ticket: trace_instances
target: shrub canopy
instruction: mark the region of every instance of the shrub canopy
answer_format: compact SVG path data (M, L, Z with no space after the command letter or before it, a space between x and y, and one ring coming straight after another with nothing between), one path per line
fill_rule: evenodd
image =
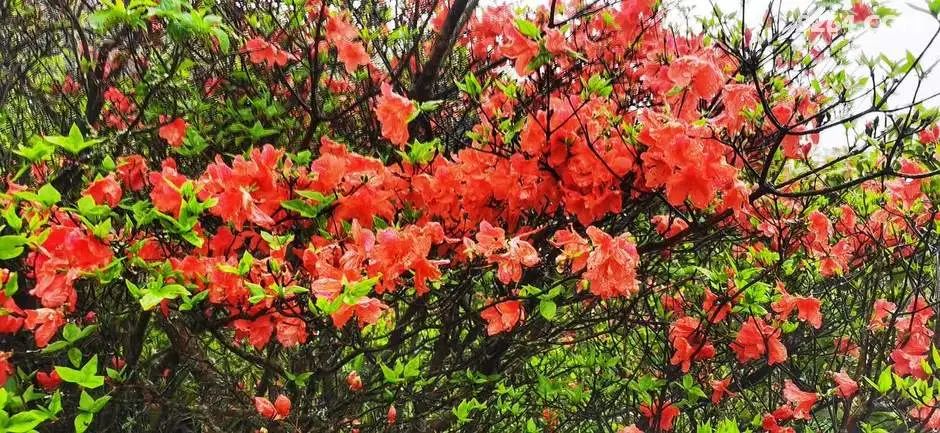
M0 9L0 171L4 176L0 210L0 431L281 432L337 431L716 432L895 432L940 429L936 306L940 299L938 114L918 85L927 75L924 46L897 60L854 49L857 38L891 23L894 10L864 1L826 1L793 13L774 1L760 23L717 10L693 23L670 1L551 1L539 6L481 4L476 0L410 1L263 0L250 2L155 0L9 1ZM940 14L940 2L930 1L922 13Z

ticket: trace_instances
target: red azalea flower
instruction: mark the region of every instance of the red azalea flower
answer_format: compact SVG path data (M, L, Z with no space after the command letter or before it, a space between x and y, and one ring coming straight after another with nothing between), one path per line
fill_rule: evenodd
M669 402L662 403L656 402L651 406L644 403L640 407L641 414L646 417L650 424L657 424L659 431L671 431L676 417L680 414L679 408Z
M636 269L639 263L639 257L635 245L630 239L629 233L622 234L615 238L591 225L586 231L595 249L590 253L583 276L588 283L590 292L603 299L621 296L630 297L639 291L637 280Z
M35 339L36 346L40 348L46 347L50 341L58 331L65 323L65 319L63 313L59 310L48 308L42 308L33 310L26 310L26 318L24 322L24 327L29 330L33 331Z
M264 397L254 397L254 402L256 410L263 418L274 420L278 420L286 418L289 414L291 407L291 401L285 396L283 394L278 395L274 403Z
M289 60L294 59L293 55L281 49L275 44L269 42L258 36L247 41L244 46L243 51L249 54L249 62L256 64L264 64L270 68L277 66L286 66Z
M789 403L792 409L792 417L796 419L810 419L812 416L812 408L818 400L818 395L814 392L806 392L799 389L789 378L785 383L783 394L784 399Z
M5 385L9 377L13 374L14 370L13 365L8 361L12 356L12 352L4 352L0 351L0 386Z
M115 179L113 174L106 177L98 179L89 184L85 190L84 194L91 196L98 205L106 204L113 209L121 200L123 193L119 183Z
M525 312L521 302L517 300L508 300L493 304L486 308L481 312L481 316L487 323L487 334L491 336L512 330L517 324L525 318Z
M348 74L354 74L360 66L368 65L371 61L371 60L361 42L347 41L342 41L337 44L338 53L337 57L343 64Z
M841 372L832 373L833 379L837 386L838 394L842 397L848 399L855 395L859 389L858 383L851 378L848 374L843 371Z
M351 371L347 376L346 381L348 386L351 391L356 392L363 390L363 383L359 375L356 371Z
M409 141L409 134L407 125L416 109L413 102L407 98L392 91L391 85L384 82L381 86L381 96L379 96L375 109L375 113L381 125L381 132L384 137L401 148Z
M56 370L52 369L50 372L38 371L36 374L36 381L45 391L50 392L58 388L62 382L62 380Z
M170 122L165 124L159 128L158 135L172 147L177 148L181 146L186 136L186 133L188 126L187 122L181 118L176 118Z
M787 351L781 340L781 331L765 323L761 318L750 317L741 327L731 347L736 354L739 362L746 362L750 360L759 359L766 355L768 364L772 365L784 362L787 358Z
M126 187L132 191L140 191L146 185L147 179L147 174L149 170L143 157L139 155L130 155L118 158L117 167L117 175L119 179Z

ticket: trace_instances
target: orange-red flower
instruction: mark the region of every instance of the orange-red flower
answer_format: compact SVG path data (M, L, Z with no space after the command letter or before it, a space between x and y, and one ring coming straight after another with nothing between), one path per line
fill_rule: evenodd
M353 74L361 66L368 65L371 60L361 42L349 41L342 41L337 44L338 58L343 64L346 70L349 74Z
M869 322L868 328L874 331L884 330L887 325L885 321L889 316L895 312L897 305L884 299L877 299L874 303L871 316Z
M123 193L119 183L115 179L114 174L95 180L86 187L84 194L91 196L94 200L96 204L101 205L106 204L110 207L115 207L121 200Z
M403 147L409 140L408 124L416 109L414 103L407 98L394 92L388 83L381 84L381 95L378 99L375 110L376 115L381 125L381 131L382 135L394 144Z
M806 392L799 389L791 380L786 379L783 394L784 399L788 402L792 411L792 417L796 419L810 419L812 416L812 408L818 400L818 395L814 392Z
M715 356L716 352L714 346L705 339L703 331L700 327L700 320L687 316L678 319L671 325L669 335L670 341L674 349L674 353L670 361L671 365L681 365L682 372L688 372L693 361L709 359Z
M180 215L179 214L182 203L182 195L180 189L188 179L177 172L175 162L168 160L164 162L161 172L151 172L149 175L149 180L153 188L150 193L150 198L156 209L162 212L167 213L175 217Z
M0 290L0 334L12 334L18 332L22 326L25 314L22 309L18 306L13 298L6 295L5 291ZM0 282L4 282L5 278L0 278Z
M819 329L822 325L821 304L820 300L814 297L807 297L792 295L787 292L782 283L778 283L778 289L781 293L781 299L772 304L772 309L779 314L781 320L787 320L793 310L796 310L798 319L808 323L816 329Z
M672 431L675 419L680 413L679 408L670 402L661 403L657 402L652 405L642 404L639 409L642 415L648 420L650 424L655 424L661 432Z
M713 380L710 382L712 389L712 393L710 399L713 404L717 404L727 395L731 394L728 389L730 385L732 380L731 376L721 380Z
M30 294L39 298L41 304L48 309L63 307L72 312L77 307L77 295L73 283L84 274L102 269L112 262L113 253L108 246L86 232L81 228L62 225L52 226L41 248L33 256L32 262L35 272L36 285L30 290ZM50 313L44 312L43 317Z
M504 229L493 226L485 220L480 223L480 227L475 237L477 241L476 243L468 239L464 239L467 254L479 254L486 258L488 262L497 264L497 277L502 283L507 284L519 281L524 267L535 267L540 261L539 255L531 244L517 236L506 241Z
M591 249L588 241L573 231L561 229L555 232L551 240L552 245L558 248L562 249L562 254L556 258L556 262L560 268L570 262L570 272L577 273L584 269L587 264L587 260Z
M526 76L530 72L529 67L532 60L539 52L539 44L524 35L514 26L506 26L509 27L504 36L506 42L502 45L501 50L502 54L507 58L515 60L514 67L517 74L521 76Z
M750 317L741 327L731 347L736 354L738 361L743 363L750 360L759 359L766 355L768 364L772 365L784 362L787 358L787 350L781 341L781 331L768 324L762 319Z
M65 318L61 311L49 308L42 308L33 310L26 310L26 318L24 322L24 328L33 331L35 340L36 346L40 348L46 347L50 341L58 331L65 323Z
M36 372L36 381L45 391L49 392L53 391L59 387L62 381L57 371L53 369L49 372L41 371Z
M603 299L621 296L627 297L636 294L639 290L636 273L636 269L639 263L639 258L635 244L631 241L628 233L621 234L615 238L595 227L591 226L587 228L587 234L595 248L590 254L586 264L586 270L583 275L589 286L590 292Z
M837 390L839 395L844 398L850 398L858 392L859 388L858 383L851 378L848 374L843 371L832 373L833 379L837 386Z
M269 67L280 66L285 66L289 60L294 59L293 55L281 49L275 44L269 42L260 37L256 37L249 40L245 43L243 51L249 54L249 62L256 64L265 64Z
M521 301L515 300L508 300L493 304L482 310L481 316L487 323L487 334L490 336L509 331L516 327L519 322L524 320L525 314Z
M141 155L130 155L118 158L117 169L117 175L123 185L132 191L140 191L146 185L147 179L148 168L145 161Z
M175 119L165 124L159 128L158 133L160 137L173 147L179 147L183 144L188 126L187 122L181 118L175 118Z
M871 22L873 27L877 26L877 16L874 16L872 5L860 0L853 1L851 10L852 14L853 22L857 24L865 23L873 18L876 20Z
M293 347L305 343L307 339L306 323L300 317L279 317L275 327L276 333L276 337L279 343L285 347Z
M288 397L280 393L273 404L268 398L258 396L254 397L254 402L256 410L263 418L274 420L278 420L286 418L289 414L291 407L291 402Z
M0 351L0 386L3 386L7 381L9 377L13 374L14 370L13 366L9 360L12 356L12 352L4 352Z
M360 376L356 371L351 371L347 376L346 381L348 386L351 391L356 392L363 390L363 383Z

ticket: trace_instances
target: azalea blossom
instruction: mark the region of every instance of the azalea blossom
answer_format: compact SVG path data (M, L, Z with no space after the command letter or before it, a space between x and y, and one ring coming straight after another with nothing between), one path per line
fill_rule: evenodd
M731 345L732 350L736 353L738 361L743 363L748 361L767 357L767 364L772 365L782 363L787 359L787 350L781 341L781 335L780 330L775 328L758 318L750 317L740 328L734 341Z
M288 397L282 394L279 394L273 403L265 397L254 397L254 402L256 410L263 418L274 420L280 420L285 418L289 415L291 407L291 402Z
M188 124L183 118L176 118L165 124L159 128L158 133L160 137L173 147L179 147L183 144L188 126Z
M480 313L483 320L487 322L487 334L491 336L512 330L525 318L525 311L520 300L507 300L490 305Z
M414 103L405 97L394 92L388 83L381 84L381 94L378 99L375 109L375 113L381 125L381 132L384 137L401 148L407 143L409 139L408 124L416 109Z
M843 371L832 373L833 379L837 386L838 395L847 399L855 395L859 389L858 383L851 378L848 374Z

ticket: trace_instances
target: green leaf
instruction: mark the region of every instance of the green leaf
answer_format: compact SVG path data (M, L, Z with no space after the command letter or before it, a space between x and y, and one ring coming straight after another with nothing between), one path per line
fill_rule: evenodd
M46 354L54 353L62 350L70 346L69 342L62 340L51 343L47 346L41 350L41 353Z
M158 284L145 291L145 292L139 301L144 311L149 310L158 305L164 300L169 300L176 299L180 296L189 296L190 292L183 286L179 284L172 284L164 286Z
M14 415L8 420L5 429L6 432L15 433L23 433L33 431L36 426L48 419L48 415L38 410L31 410L29 411L21 412Z
M440 100L432 100L430 101L424 101L419 104L419 110L423 112L432 112L438 109L443 102Z
M316 211L314 207L303 200L297 199L287 200L281 202L281 206L286 209L297 213L306 218L312 218L316 217Z
M251 267L254 262L254 257L247 251L245 251L242 257L239 262L237 270L239 275L243 275L247 274Z
M475 397L469 400L462 400L460 404L455 408L452 411L460 424L464 424L470 421L470 413L475 410L479 409L483 409L487 406L479 402Z
M83 357L81 350L77 348L73 347L68 351L67 355L71 364L75 367L81 366L81 362Z
M112 157L110 155L106 155L102 160L101 165L104 170L110 172L110 171L114 171L116 168L116 164Z
M86 431L93 420L95 414L88 412L79 412L74 419L74 423L75 433L83 433Z
M3 288L3 293L8 297L13 296L18 290L18 276L16 272L10 273L7 281Z
M24 245L29 241L26 237L19 235L8 235L4 236L0 236L0 260L7 260L15 258L21 255L24 250L23 244Z
M553 320L556 315L557 307L555 302L547 299L542 299L539 304L539 312L545 319L549 320Z
M928 3L928 8L931 14L935 15L936 16L940 15L940 0L929 0Z
M95 402L94 398L83 389L81 392L79 403L79 409L83 411L90 412Z
M369 293L378 281L380 277L376 276L371 278L362 280L352 283L347 283L344 289L343 299L345 303L352 305L359 301L360 298L369 294Z
M460 89L473 98L479 97L482 92L482 85L472 71L468 72L464 79L463 87Z
M49 404L45 410L46 414L50 417L54 417L58 415L62 410L62 395L60 390L56 390L52 396Z
M62 380L66 382L71 383L79 384L85 382L86 378L85 377L80 370L76 370L68 367L56 366L55 369L58 374Z
M420 357L414 356L406 363L403 370L403 374L405 378L412 378L420 376Z
M401 381L397 372L393 370L383 363L380 363L380 367L382 371L385 381L389 383L397 383Z
M79 327L73 323L70 322L65 325L62 330L62 335L66 340L70 342L74 342L78 337L80 333Z
M259 120L256 120L252 127L246 130L253 141L258 141L264 138L278 133L278 129L268 129L264 128Z
M46 206L49 207L58 203L61 199L61 194L50 184L45 184L38 190L37 195L39 201Z
M877 385L877 390L882 394L884 394L891 390L892 384L892 375L891 368L892 367L888 366L881 372L878 378Z
M725 420L720 421L717 427L716 433L740 433L740 429L735 421L727 419L723 419Z
M307 372L295 375L291 378L292 382L298 386L305 386L306 384L312 376L314 372Z
M188 231L180 234L180 236L185 240L194 246L199 248L204 244L204 239L195 232L193 231Z
M589 93L605 97L609 96L612 92L612 87L609 80L605 79L597 74L593 74L588 80L587 85L587 89Z
M85 140L80 130L77 125L73 123L69 131L68 136L45 136L44 139L49 142L67 151L68 152L76 155L83 150L104 141L100 139Z
M250 303L255 304L262 301L267 296L262 286L256 283L246 282L246 286L248 287L251 294L249 301Z
M215 37L218 43L220 50L223 54L227 54L230 50L230 39L227 32L221 28L216 27L212 29L212 33Z
M19 232L22 228L22 218L17 214L16 210L16 206L11 204L3 212L3 217L6 222L15 232Z
M182 311L190 311L198 305L204 300L208 297L209 292L208 290L204 290L191 297L184 297L184 302L180 305L179 310Z
M96 374L97 370L97 355L91 358L80 370L73 369L68 367L56 366L55 369L63 381L70 383L74 383L84 388L94 389L104 385L104 376L100 376Z
M37 162L49 159L55 152L55 146L37 136L35 136L30 139L31 146L27 147L20 145L17 150L14 150L14 153L31 162Z
M538 26L530 21L523 19L519 18L515 20L518 29L523 35L533 39L538 37L540 33Z

